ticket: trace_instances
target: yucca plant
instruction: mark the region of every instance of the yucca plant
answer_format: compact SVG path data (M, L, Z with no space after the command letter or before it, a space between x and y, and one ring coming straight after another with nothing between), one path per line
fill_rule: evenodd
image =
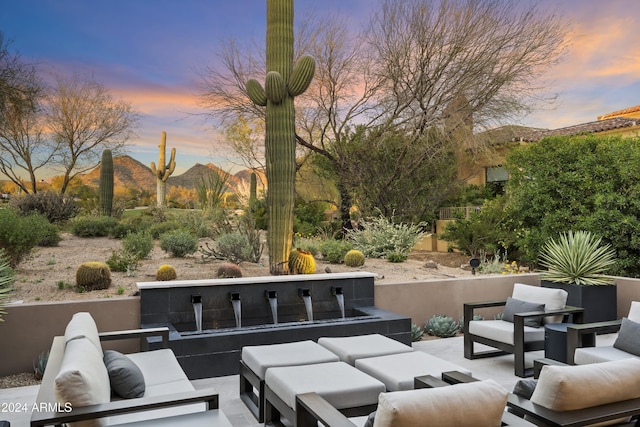
M557 241L552 238L544 245L539 257L540 264L548 270L541 272L541 278L550 282L569 283L579 285L610 285L614 282L613 278L604 275L608 268L615 263L615 252L609 244L601 245L601 239L587 231L570 231L566 233L561 233Z

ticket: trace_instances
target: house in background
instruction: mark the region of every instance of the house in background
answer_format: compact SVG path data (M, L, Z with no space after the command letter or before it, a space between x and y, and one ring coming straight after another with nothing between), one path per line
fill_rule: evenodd
M465 150L464 154L458 156L458 177L470 185L484 186L489 185L493 187L496 194L503 192L504 186L509 178L507 171L503 166L507 152L515 146L525 144L534 143L546 137L557 136L571 136L589 134L596 134L604 136L611 136L634 137L640 136L640 105L598 116L596 121L589 122L556 129L539 129L520 126L505 126L490 130L475 136L481 138L486 138L491 149L481 151ZM443 230L447 223L455 219L462 212L466 217L472 212L479 209L479 206L467 206L463 207L440 207L439 218L436 223L436 235L424 240L418 249L442 252L448 251L448 242L437 239L437 235Z

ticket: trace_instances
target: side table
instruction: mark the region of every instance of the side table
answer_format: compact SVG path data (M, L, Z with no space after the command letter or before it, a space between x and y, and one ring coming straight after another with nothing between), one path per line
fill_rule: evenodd
M574 325L571 323L550 323L544 325L545 331L545 358L567 363L567 340L566 336L567 330L567 326Z

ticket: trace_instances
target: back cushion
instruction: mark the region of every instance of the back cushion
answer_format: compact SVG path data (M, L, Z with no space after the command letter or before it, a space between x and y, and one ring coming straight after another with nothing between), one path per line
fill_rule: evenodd
M78 312L73 315L65 330L65 343L68 343L72 340L84 337L91 341L102 356L102 350L97 327L95 322L91 315L87 312Z
M554 366L548 365L543 367L536 387L531 398L532 402L556 411L566 411L586 408L640 397L640 387L638 387L638 378L640 378L640 360L633 358L585 365L567 366Z
M56 399L61 405L70 404L73 408L109 402L111 393L108 373L102 359L102 354L98 352L93 343L86 338L76 338L67 343L60 369L54 381ZM102 420L93 420L89 421L73 423L73 426L93 427L102 425Z
M542 287L515 283L512 294L513 298L529 302L541 304L545 304L545 310L563 309L565 307L568 294L567 292L561 289L545 288ZM563 316L559 315L560 316L547 316L543 319L543 323L557 323L562 322Z
M627 317L628 319L637 323L640 323L640 302L636 301L632 301L629 313Z
M508 392L493 380L485 380L476 382L436 388L380 393L378 404L373 427L409 427L422 426L445 427L457 427L470 426L470 419L475 427L495 427L501 425L501 419L507 400Z

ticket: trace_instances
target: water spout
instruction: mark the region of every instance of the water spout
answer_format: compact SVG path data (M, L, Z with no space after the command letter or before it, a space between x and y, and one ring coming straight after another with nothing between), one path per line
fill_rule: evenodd
M335 296L340 309L341 315L342 319L343 318L344 320L345 316L344 297L342 287L333 287L332 285L331 289L331 293Z
M196 332L202 332L202 299L201 295L196 294L191 296L191 302L193 306L196 326Z
M273 324L277 324L278 322L277 305L277 292L274 290L265 290L265 297L268 301L270 306L271 311L273 320Z
M236 326L237 328L241 328L241 306L240 293L238 292L231 292L230 294L230 298L233 308L235 319Z
M313 314L312 301L309 289L299 289L299 294L302 298L304 302L308 321L313 321Z

